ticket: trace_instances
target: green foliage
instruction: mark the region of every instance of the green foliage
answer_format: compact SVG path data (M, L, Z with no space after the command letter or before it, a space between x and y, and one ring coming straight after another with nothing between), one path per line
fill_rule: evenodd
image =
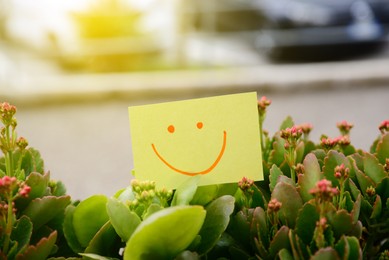
M98 260L121 259L184 259L188 260L223 259L387 259L389 246L389 121L380 127L381 135L375 140L369 153L355 148L350 144L349 133L352 126L345 121L338 125L342 136L332 139L324 136L318 145L308 139L312 127L308 124L295 125L290 116L283 122L279 131L271 137L261 128L264 176L265 181L255 182L244 177L239 183L199 186L199 177L190 178L173 192L156 188L155 182L132 180L130 186L119 191L111 198L101 195L95 195L80 202L71 202L62 183L50 181L50 174L43 171L43 164L38 151L24 146L25 140L19 141L17 146L12 117L3 112L2 116L8 127L1 135L1 148L5 156L0 158L1 204L17 209L16 213L0 207L4 220L0 227L0 259L47 259L94 259ZM262 98L259 104L260 128L265 118L266 107L272 102ZM14 111L2 103L3 111Z

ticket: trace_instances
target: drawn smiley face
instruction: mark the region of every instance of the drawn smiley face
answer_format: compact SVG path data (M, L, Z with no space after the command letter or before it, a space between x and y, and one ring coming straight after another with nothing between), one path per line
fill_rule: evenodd
M185 169L180 169L171 164L168 159L167 159L159 152L154 143L150 144L155 154L159 159L161 161L169 168L174 171L181 174L191 176L208 174L209 173L218 165L222 158L224 154L227 144L227 132L224 130L222 134L222 142L219 153L218 154L214 160L212 164L211 164L205 169L198 171L192 171ZM169 125L166 130L171 134L174 134L176 130L174 125ZM203 130L204 124L202 121L196 123L196 128L199 130Z

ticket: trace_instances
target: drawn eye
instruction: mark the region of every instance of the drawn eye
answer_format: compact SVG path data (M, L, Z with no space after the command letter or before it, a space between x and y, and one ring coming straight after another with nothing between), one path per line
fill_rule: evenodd
M197 126L198 129L202 129L203 127L203 123L202 122L198 122L196 126Z
M172 125L169 125L167 129L169 131L167 132L174 133L175 129L176 128Z

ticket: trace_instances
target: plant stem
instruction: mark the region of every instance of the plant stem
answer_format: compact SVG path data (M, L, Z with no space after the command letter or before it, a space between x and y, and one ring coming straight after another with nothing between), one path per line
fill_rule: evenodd
M260 134L261 148L262 154L265 150L264 140L263 129L263 125L264 117L263 119L260 115L259 120L259 126Z
M10 198L8 198L8 209L6 223L5 240L4 239L3 250L4 254L7 255L9 248L10 239L12 231L13 221L13 210L12 199ZM11 197L13 196L8 196Z
M296 181L295 167L295 151L294 149L290 147L289 149L289 153L290 159L289 157L290 162L290 166L289 164L290 170L291 178L295 183Z

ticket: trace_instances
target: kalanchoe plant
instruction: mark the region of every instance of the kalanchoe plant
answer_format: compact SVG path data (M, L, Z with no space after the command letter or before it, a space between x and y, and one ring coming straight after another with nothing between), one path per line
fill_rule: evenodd
M272 138L262 129L267 109L272 102L263 96L258 103L263 165L265 180L257 182L244 177L237 184L198 186L199 176L191 177L174 191L158 188L153 181L132 180L131 185L109 198L103 195L95 195L80 202L71 203L61 184L49 181L48 173L43 174L43 164L37 151L27 147L27 140L15 136L16 121L13 116L17 109L7 104L2 104L2 121L5 126L1 133L1 146L4 156L0 162L0 212L1 258L6 259L43 259L52 254L54 259L189 259L389 259L389 119L379 125L379 135L368 152L355 149L351 144L350 134L353 124L343 121L337 124L341 135L334 138L323 135L317 143L310 140L309 135L313 127L309 123L296 125L289 116ZM47 214L52 207L58 209L53 213Z
M65 189L61 182L51 181L49 173L44 173L43 162L38 151L32 148L28 148L28 141L22 137L18 138L16 133L17 121L15 117L16 107L5 102L0 104L0 120L2 124L0 135L0 147L3 155L0 159L0 259L46 259L49 255L62 254L66 252L67 244L63 237L62 226L62 221L64 217L64 209L70 202L70 197L65 195Z

